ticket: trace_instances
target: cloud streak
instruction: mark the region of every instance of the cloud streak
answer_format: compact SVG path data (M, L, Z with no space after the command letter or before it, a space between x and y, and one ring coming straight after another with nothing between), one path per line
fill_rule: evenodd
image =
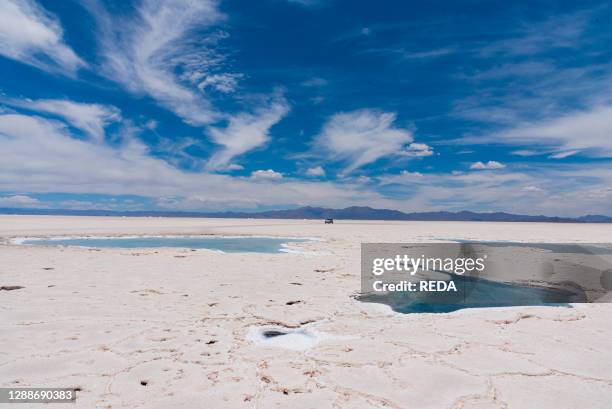
M495 144L530 147L530 150L519 150L512 153L521 156L531 156L535 154L550 154L550 159L562 159L574 155L580 155L588 157L611 158L612 152L612 106L597 106L587 110L572 112L545 120L529 123L523 123L509 129L482 136L465 137L459 141L466 144Z
M41 113L49 114L64 119L73 126L81 130L90 138L98 142L104 142L105 134L104 128L110 123L119 121L121 118L121 113L116 107L98 104L81 103L63 99L43 99L37 100L4 98L0 98L0 103Z
M254 149L264 145L270 140L269 130L289 112L290 108L285 98L280 95L276 95L268 105L258 108L252 113L241 113L230 116L226 127L209 127L208 132L215 143L221 146L221 149L217 151L212 155L207 164L207 168L211 170L221 170L226 169L234 158Z
M532 144L547 147L552 147L556 153L553 157L559 159L578 153L588 156L597 157L612 157L612 106L601 106L588 110L571 113L555 118L530 124L524 124L497 135L503 143L512 144Z
M75 76L78 70L88 65L64 42L63 29L58 19L32 0L5 0L0 3L0 55L35 67L51 73Z

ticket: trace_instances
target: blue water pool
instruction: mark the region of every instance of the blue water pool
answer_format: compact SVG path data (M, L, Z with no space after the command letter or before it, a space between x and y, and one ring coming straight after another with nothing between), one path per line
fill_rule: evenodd
M150 237L120 237L98 238L93 237L73 238L29 239L22 242L23 244L53 246L76 246L96 248L160 248L165 247L216 250L231 253L242 252L275 253L286 251L285 243L304 242L308 239L288 238L253 237L194 236Z
M445 313L467 308L506 307L513 306L568 306L568 303L585 301L583 295L578 292L562 290L555 288L537 287L497 282L479 278L472 278L460 276L453 276L459 292L457 293L418 293L400 292L380 294L371 293L358 296L358 301L380 303L390 306L394 311L402 313Z

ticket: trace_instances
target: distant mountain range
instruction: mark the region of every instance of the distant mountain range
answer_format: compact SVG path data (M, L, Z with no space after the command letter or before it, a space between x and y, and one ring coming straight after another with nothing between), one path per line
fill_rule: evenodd
M128 211L94 210L46 209L6 208L0 208L0 214L33 215L103 216L156 217L191 217L214 218L245 218L268 219L323 219L328 218L350 220L382 220L405 221L482 221L515 222L602 223L612 223L612 217L600 215L589 215L573 218L561 217L521 215L502 212L483 213L466 211L454 212L443 211L406 213L395 210L353 206L342 209L334 209L308 206L295 209L262 211L258 212L190 212L168 211Z

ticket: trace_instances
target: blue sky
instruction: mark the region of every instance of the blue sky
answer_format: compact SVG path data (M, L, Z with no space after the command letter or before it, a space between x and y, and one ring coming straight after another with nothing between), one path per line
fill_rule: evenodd
M363 205L411 211L452 210L497 211L548 215L612 214L612 51L611 4L603 2L430 2L310 0L215 1L211 0L67 1L5 0L0 5L0 207L31 207L130 210L254 210L313 205L336 207Z

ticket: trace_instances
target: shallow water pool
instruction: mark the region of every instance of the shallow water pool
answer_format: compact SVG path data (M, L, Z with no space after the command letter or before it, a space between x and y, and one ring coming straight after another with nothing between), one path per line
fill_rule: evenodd
M308 239L273 237L255 237L251 236L245 237L203 236L173 236L169 237L155 236L140 236L138 237L102 237L62 238L38 239L29 239L22 241L22 244L53 246L74 246L96 248L161 248L166 247L177 248L206 249L232 253L241 252L274 253L287 252L287 243L304 242Z
M568 307L571 302L584 302L584 298L578 293L554 288L536 287L516 284L496 282L480 278L471 278L460 276L453 276L460 293L417 293L401 292L381 294L368 293L357 297L358 301L380 303L390 306L394 311L402 313L446 313L467 308L508 307L515 306L563 306Z

